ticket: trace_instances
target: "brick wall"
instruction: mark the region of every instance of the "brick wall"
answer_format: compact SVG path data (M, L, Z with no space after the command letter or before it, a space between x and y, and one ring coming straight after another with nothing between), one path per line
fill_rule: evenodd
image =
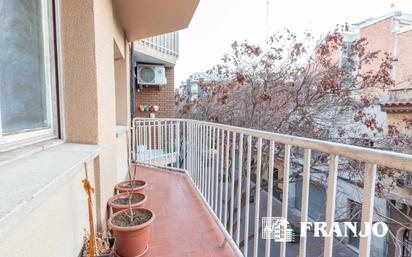
M175 118L175 108L174 85L174 68L166 68L166 72L167 84L164 86L143 87L136 92L136 106L137 108L136 113L137 117L149 117L151 112L142 112L138 109L140 105L159 105L159 111L155 113L156 117L163 118Z
M366 27L360 30L360 38L366 38L368 43L366 47L366 52L381 51L378 56L378 57L369 64L364 64L362 68L362 73L371 70L378 70L385 52L393 55L394 43L394 36L392 32L392 16L386 19ZM387 93L387 90L372 89L373 91L369 89L364 92L377 96L380 96Z
M398 60L395 64L396 70L396 82L401 83L407 81L412 81L412 30L411 30L398 34L398 39L397 52Z

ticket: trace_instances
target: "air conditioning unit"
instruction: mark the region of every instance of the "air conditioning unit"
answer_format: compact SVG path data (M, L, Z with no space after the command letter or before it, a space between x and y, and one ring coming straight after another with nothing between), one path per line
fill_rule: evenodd
M138 64L137 67L137 81L139 85L166 85L167 83L165 72L165 67L161 65Z

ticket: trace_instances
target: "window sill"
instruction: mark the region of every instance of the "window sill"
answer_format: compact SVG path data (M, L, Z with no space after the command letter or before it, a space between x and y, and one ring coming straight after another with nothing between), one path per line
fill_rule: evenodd
M0 193L2 201L0 208L0 237L5 233L21 219L46 198L49 193L55 190L83 166L83 162L89 162L99 155L100 149L97 145L73 144L68 144L64 143L47 149L42 151L35 152L17 160L11 161L0 165Z
M8 163L13 162L17 160L36 153L58 145L63 143L63 141L59 139L51 139L53 140L48 140L35 143L10 150L4 152L0 152L0 167L5 164Z

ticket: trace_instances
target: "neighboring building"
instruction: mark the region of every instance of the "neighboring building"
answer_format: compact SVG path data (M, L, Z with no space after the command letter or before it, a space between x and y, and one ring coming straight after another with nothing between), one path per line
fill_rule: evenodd
M367 41L366 52L380 51L380 52L375 60L369 64L364 64L362 68L364 70L377 70L385 53L390 54L395 59L401 60L403 57L398 48L405 45L412 44L411 39L400 35L400 32L404 30L412 24L412 14L406 14L399 12L392 12L377 18L371 18L361 22L351 25L349 30L343 34L344 38L344 43L349 47L345 48L350 50L350 45L356 40L364 37ZM404 73L404 66L398 67L397 62L394 62L392 73L392 78L398 83L402 79L398 76ZM345 59L348 50L341 50L339 56L339 61L341 65L345 65ZM383 95L388 92L379 90L375 92L367 92L379 96ZM409 59L411 57L405 57Z
M395 125L401 133L412 135L412 129L406 128L405 119L412 119L412 47L411 49L412 41L412 25L400 29L396 34L397 40L396 50L398 61L394 63L396 81L396 85L393 89L389 90L388 100L383 102L381 106L382 110L387 113L388 125Z
M364 64L361 71L377 70L385 52L391 54L397 61L393 63L392 78L395 82L395 87L391 89L359 92L359 94L367 93L378 97L379 101L372 105L367 111L376 115L379 124L383 126L387 134L388 125L401 125L403 119L412 113L412 87L411 83L412 75L412 54L411 50L412 40L412 14L404 14L400 12L393 12L378 18L373 18L351 25L348 31L343 33L343 40L346 47L339 50L335 59L341 67L352 64L347 61L353 42L361 38L367 38L366 52L380 51L376 60L369 64ZM362 201L362 190L354 183L358 178L349 177L344 173L338 173L338 188L336 202L337 209L336 214L336 219L357 219L359 214L355 209ZM321 221L325 219L326 191L327 167L313 167L313 174L311 178L309 201L309 216L314 220ZM408 188L395 188L391 194L386 194L384 198L378 196L375 200L375 206L380 210L382 214L406 223L406 219L398 219L403 215L396 213L387 200L408 206L411 192ZM372 241L371 256L382 257L391 256L402 257L408 255L399 255L399 249L395 247L393 241L389 238L374 238ZM291 206L299 210L301 203L301 180L290 188L290 198ZM359 134L348 135L353 139L359 138L360 134L368 134L372 140L375 136L371 130L361 125ZM350 237L343 241L355 251L359 248L359 239ZM390 229L396 235L399 227L390 225ZM405 243L405 247L409 247L407 251L410 257L412 243ZM283 168L279 163L280 176L283 176ZM409 233L408 231L403 230L402 236ZM348 129L356 124L348 124ZM373 220L378 221L376 214ZM296 162L298 166L303 165Z
M410 135L412 131L405 128L405 118L412 118L412 51L411 47L412 43L412 14L404 14L400 12L396 12L374 19L369 19L353 26L350 31L345 37L350 41L358 38L365 37L368 41L367 50L372 51L381 50L379 57L383 57L384 52L391 54L394 60L392 71L392 78L395 82L395 87L382 91L368 92L380 97L380 106L381 111L376 111L377 117L387 117L383 122L385 124L385 133L391 130L391 126L395 126L399 132ZM389 217L403 224L407 227L410 227L410 220L406 216L412 217L408 210L412 207L410 184L412 179L408 176L401 180L399 185L392 189L390 193L386 194L385 198L390 200L392 204L387 203L387 208ZM392 233L396 236L400 243L396 243L396 240L387 239L387 256L402 257L412 255L412 242L411 231L404 228L396 224L391 224L389 227ZM364 66L364 70L377 69L381 58L377 58L376 61ZM343 53L340 60L344 59Z
M190 100L194 100L203 97L205 93L204 92L201 87L201 84L204 82L218 81L223 79L217 76L212 74L208 74L207 72L197 72L193 74L185 81L182 81L179 89L180 93L188 95L190 98Z
M389 93L389 100L382 104L382 111L386 112L387 114L388 125L395 126L400 133L405 134L412 135L412 128L407 128L407 125L405 121L407 119L412 120L412 84L409 82L390 90Z
M108 215L106 201L113 195L114 185L126 177L128 166L128 129L131 123L130 108L130 79L129 42L187 27L198 4L198 0L139 1L131 0L2 0L0 4L0 191L1 198L0 217L0 255L10 257L69 257L78 256L83 243L84 229L89 226L87 200L81 181L87 175L94 189L93 202L96 226L100 230L105 229Z
M174 70L179 54L179 36L178 31L157 36L147 38L134 42L134 54L133 58L136 65L133 69L136 74L136 87L137 87L135 99L136 111L136 117L149 117L151 113L160 118L170 118L175 117L174 75ZM142 111L140 107L145 106L158 106L158 111Z

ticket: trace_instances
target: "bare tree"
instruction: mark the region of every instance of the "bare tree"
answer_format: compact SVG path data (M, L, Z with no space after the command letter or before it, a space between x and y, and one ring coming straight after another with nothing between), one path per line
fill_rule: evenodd
M410 136L401 134L396 126L388 126L388 133L384 133L384 129L371 108L377 105L377 95L394 86L394 81L390 78L393 60L390 54L367 50L368 41L362 38L348 44L341 35L348 27L342 26L331 32L320 42L314 46L314 39L310 32L305 32L303 36L299 37L288 30L273 35L264 47L246 42L240 43L234 42L230 53L225 54L221 63L212 68L209 72L212 76L222 79L201 83L203 97L193 100L187 94L176 94L177 116L215 122L237 126L331 141L355 144L366 147L377 147L412 154L412 140ZM404 172L380 167L376 188L381 197L385 197L382 192L392 190ZM341 175L361 189L362 187L364 164L351 160L345 160L339 167L347 173ZM320 165L328 163L328 155L320 154L311 161ZM268 166L268 144L263 144L263 165ZM300 171L290 174L292 183L300 179ZM391 217L385 217L375 209L381 219L389 221ZM281 156L283 152L282 146L277 146L277 154ZM369 64L379 62L378 68L369 68ZM337 58L342 50L346 54L344 59ZM294 159L302 158L298 152L293 152ZM406 126L412 127L412 120L405 120ZM230 165L234 165L234 161L230 160ZM275 181L275 185L283 182ZM242 205L245 200L242 196Z

